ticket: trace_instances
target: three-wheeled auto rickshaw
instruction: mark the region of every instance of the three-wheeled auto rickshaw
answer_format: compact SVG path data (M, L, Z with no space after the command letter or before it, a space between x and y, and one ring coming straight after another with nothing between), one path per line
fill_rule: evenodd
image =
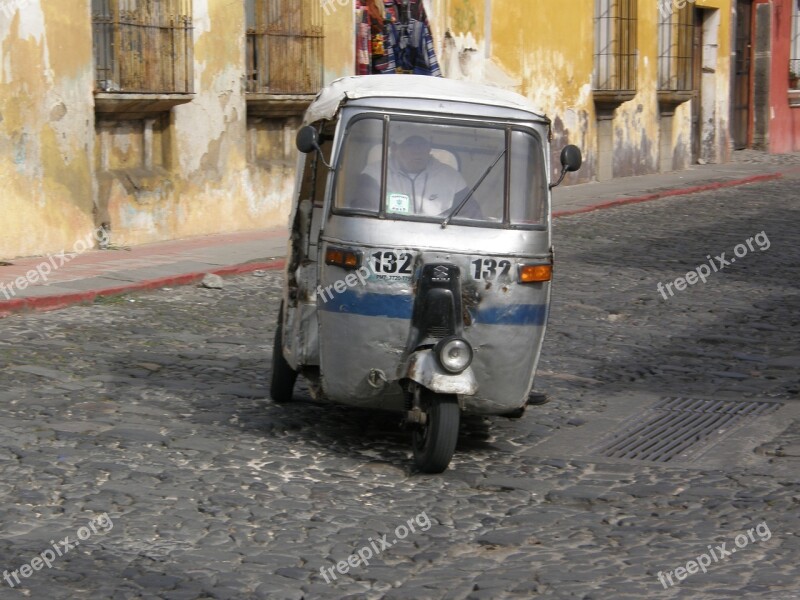
M522 95L459 81L411 75L345 77L324 88L308 109L297 139L299 155L284 292L275 338L271 394L276 403L290 401L297 375L304 375L315 399L359 407L396 411L411 429L414 460L420 471L434 473L446 469L455 451L461 414L521 415L532 388L548 315L552 271L549 120L533 109ZM561 178L580 167L581 153L574 145L563 148Z

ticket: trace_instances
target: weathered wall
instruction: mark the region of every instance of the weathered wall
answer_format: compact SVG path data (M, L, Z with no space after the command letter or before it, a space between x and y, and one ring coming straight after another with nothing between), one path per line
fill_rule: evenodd
M241 39L244 28L243 3L227 3L211 0L194 0L194 50L195 98L191 103L175 107L171 116L164 116L154 147L161 151L161 161L155 156L152 166L144 165L140 156L146 143L140 120L114 120L105 126L113 142L107 171L98 163L98 172L101 183L97 200L103 219L111 222L113 239L117 243L129 244L244 228L249 220L253 227L274 220L281 208L280 201L269 193L280 185L280 170L271 179L249 169L245 158L246 106L241 82L243 58L242 45L228 43L233 39ZM255 181L264 184L262 189L256 190ZM102 124L98 129L98 136L104 135Z
M101 223L110 222L112 244L127 245L213 233L284 226L288 213L294 179L294 137L299 118L267 115L249 119L245 91L244 1L194 0L194 100L146 119L95 113L92 35L90 0L0 0L0 184L5 192L0 197L0 259L70 249ZM353 72L352 3L325 16L325 82Z
M439 43L446 76L494 84L513 89L528 97L553 119L553 163L556 171L558 151L568 142L582 147L586 161L578 177L570 177L572 183L596 177L598 168L598 123L592 91L594 0L574 0L566 10L563 3L529 0L514 3L485 0L431 0L433 26ZM653 0L640 0L638 8L638 89L634 99L619 106L614 115L612 137L613 175L617 177L657 172L660 165L660 118L657 99L657 36L658 4ZM728 159L730 143L727 136L730 77L730 0L698 0L697 7L720 8L717 52L714 63L713 93L710 97L709 128L715 133L708 141L708 156L720 161ZM677 157L677 166L686 166L686 154L691 151L691 106L686 102L676 110L669 142L664 149Z
M554 139L553 143L554 165L562 145L573 142L583 149L586 160L585 166L573 180L588 180L593 172L593 149L595 134L591 85L593 63L591 42L593 35L592 18L593 0L576 0L568 11L556 2L525 2L503 3L480 0L432 0L432 28L441 45L441 62L447 77L498 85L525 95L553 120ZM588 18L575 18L584 12Z
M765 79L768 91L764 100L767 106L755 106L755 110L761 111L764 116L764 132L766 139L766 149L773 153L800 151L800 106L791 106L789 99L788 69L790 54L790 44L792 29L792 0L756 0L755 4L760 5L771 4L770 43L770 53L763 62L768 72L759 74ZM757 104L762 99L756 99Z
M244 73L244 44L230 41L244 39L244 3L221 0L194 0L194 49L195 97L192 102L174 108L164 124L162 138L156 140L156 147L163 150L163 161L142 173L128 167L111 174L111 185L101 185L98 203L112 225L112 241L122 244L136 244L163 239L284 225L289 210L294 172L292 159L293 119L283 118L248 120L246 98L242 84ZM120 131L114 151L121 154L132 144L137 146L143 143L142 136ZM109 179L101 172L100 181ZM120 156L111 160L120 164Z
M705 16L703 77L704 101L712 100L713 113L706 112L702 115L705 120L702 141L705 150L701 149L701 157L705 151L708 162L721 163L729 161L733 147L731 132L731 99L733 95L732 81L733 23L733 8L731 0L697 0L696 6L702 9ZM713 27L716 31L708 31ZM709 60L709 54L714 60Z
M3 188L0 258L68 249L101 222L111 223L112 243L124 245L205 234L284 225L293 183L294 134L299 118L265 115L248 117L244 81L244 3L221 0L194 0L194 100L147 120L97 116L94 111L90 0L0 0L0 184ZM553 164L556 171L558 151L568 142L583 148L586 167L570 182L591 180L598 173L598 122L592 93L594 0L574 0L569 7L547 0L426 0L440 58L446 76L495 84L525 94L553 119ZM664 142L656 95L656 43L657 1L639 0L638 92L633 100L618 107L609 130L607 155L614 158L607 170L615 176L655 172L669 162L661 154L671 152L674 166L687 166L692 137L690 104L678 107ZM726 160L729 152L728 129L730 73L730 0L697 0L697 6L719 9L714 59L708 66L712 93L704 94L704 151L711 160ZM354 73L353 0L336 0L325 13L324 82Z
M34 0L2 0L0 4L0 190L0 257L10 257L71 248L74 242L91 231L93 226L93 179L92 175L93 119L92 87L93 81L91 34L88 5L84 0L61 3ZM64 31L73 34L65 38Z
M355 0L327 0L328 4L323 0L317 0L322 2L326 34L324 51L325 55L324 83L327 84L338 78L353 75L355 67L355 43L354 8Z

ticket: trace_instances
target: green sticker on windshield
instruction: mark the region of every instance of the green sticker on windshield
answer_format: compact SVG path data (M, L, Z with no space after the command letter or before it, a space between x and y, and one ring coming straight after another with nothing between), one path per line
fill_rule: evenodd
M387 204L387 213L396 214L410 214L410 198L408 195L400 194L389 194Z

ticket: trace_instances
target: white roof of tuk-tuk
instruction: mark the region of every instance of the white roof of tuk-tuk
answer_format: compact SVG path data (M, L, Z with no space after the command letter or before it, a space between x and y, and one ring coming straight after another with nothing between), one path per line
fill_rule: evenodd
M543 121L548 121L543 113L537 109L522 95L502 89L465 81L418 75L367 75L340 78L321 90L306 112L304 120L306 124L334 117L343 103L349 100L372 98L391 98L457 101L520 110L531 113Z

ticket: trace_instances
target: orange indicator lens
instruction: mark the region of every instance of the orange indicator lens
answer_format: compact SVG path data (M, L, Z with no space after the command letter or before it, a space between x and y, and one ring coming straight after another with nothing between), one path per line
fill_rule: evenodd
M521 265L519 271L519 282L523 283L544 282L552 280L552 265Z
M325 262L329 265L333 265L348 269L357 269L361 263L361 258L358 252L343 249L334 247L330 247L326 250L325 257Z

